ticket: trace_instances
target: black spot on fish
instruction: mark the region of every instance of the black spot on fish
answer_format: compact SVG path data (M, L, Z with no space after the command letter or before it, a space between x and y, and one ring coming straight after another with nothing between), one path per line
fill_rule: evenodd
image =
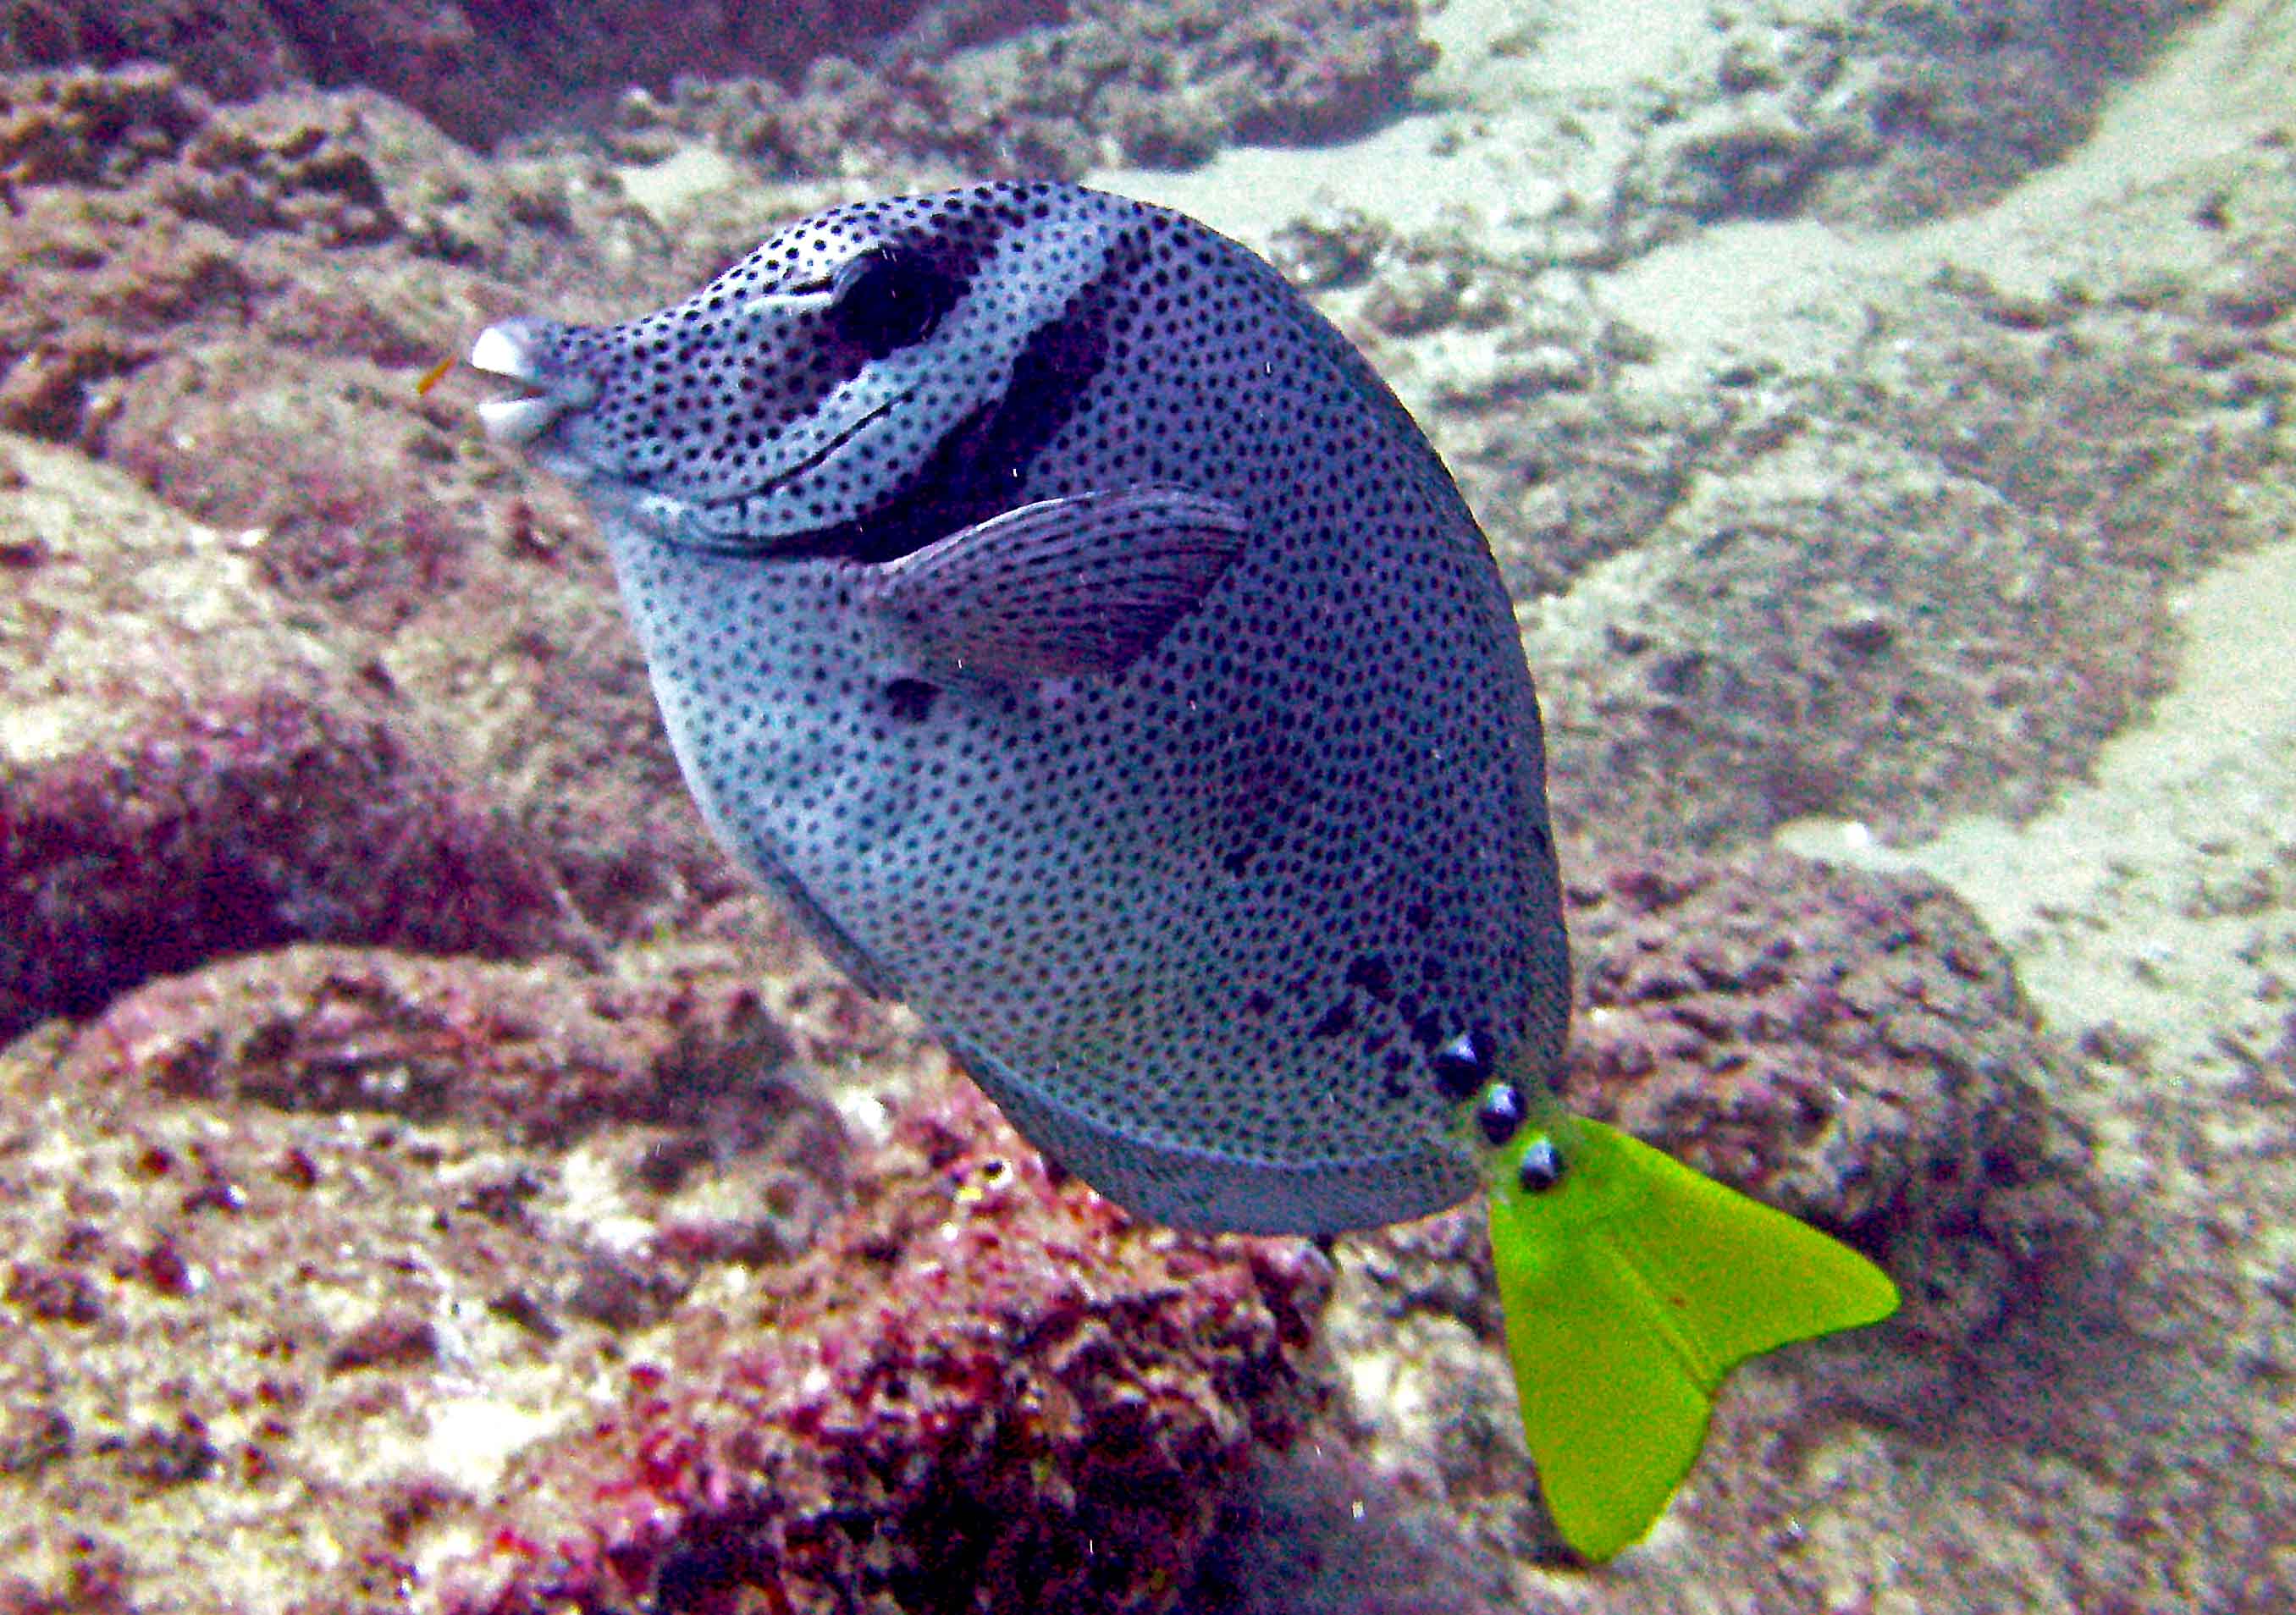
M903 723L921 723L928 717L940 693L938 686L927 681L905 676L890 679L882 687L882 695L891 716Z
M1476 1120L1486 1139L1495 1147L1505 1145L1522 1125L1526 1113L1521 1094L1512 1083L1501 1082L1491 1085L1476 1110Z
M1527 1146L1518 1169L1518 1182L1525 1194L1538 1195L1551 1190L1558 1185L1564 1175L1566 1164L1550 1138L1540 1137Z
M1380 955L1360 955L1350 963L1345 976L1349 984L1363 991L1376 1001L1385 1002L1393 992L1394 972L1388 961Z
M1353 1005L1345 1000L1341 1000L1332 1006L1309 1029L1309 1036L1319 1038L1330 1038L1342 1036L1354 1027L1356 1018Z

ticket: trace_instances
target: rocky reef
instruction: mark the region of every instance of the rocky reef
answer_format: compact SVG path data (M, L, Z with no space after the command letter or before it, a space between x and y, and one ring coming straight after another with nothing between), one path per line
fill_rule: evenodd
M4 1467L24 1499L0 1608L34 1610L100 1578L131 1609L161 1579L229 1590L240 1608L375 1608L401 1585L444 1610L704 1608L746 1587L788 1608L1168 1610L1189 1586L1240 1478L1329 1414L1329 1365L1449 1330L1419 1369L1465 1397L1501 1368L1487 1258L1472 1210L1351 1242L1328 1344L1316 1349L1332 1269L1302 1242L1181 1235L1132 1221L1046 1166L898 1016L785 959L768 992L754 947L698 940L586 965L548 955L517 965L329 945L248 954L128 990L82 1027L53 1020L0 1059L12 1128L0 1145L8 1234ZM2048 1062L1997 948L1936 889L1771 858L1742 865L1624 863L1573 887L1584 981L1570 1093L1730 1180L1858 1238L1906 1275L1916 1298L1887 1351L1937 1364L1994 1329L2037 1270L2079 1259L2095 1224L2067 1127L2038 1096ZM1434 1439L1459 1502L1479 1495L1457 1465L1481 1450L1483 1502L1538 1539L1501 1392L1478 1447L1393 1409L1383 1458L1408 1471ZM237 1548L219 1556L202 1521L233 1518ZM310 1562L316 1531L346 1553Z
M462 139L480 144L563 112L570 103L605 102L632 84L665 87L676 74L788 74L818 54L892 37L923 8L914 1L799 0L767 15L730 11L701 21L688 9L654 0L636 0L571 9L516 0L447 4L413 10L370 0L335 0L290 8L209 0L135 0L109 6L88 0L38 0L13 8L0 38L0 68L18 70L88 65L109 70L142 61L168 61L207 94L234 101L305 88L364 85L417 110ZM973 5L976 28L1012 29L1036 20L1052 7Z
M1252 1442L1283 1445L1322 1394L1302 1365L1330 1267L1299 1242L1195 1239L1133 1224L1078 1184L1062 1182L914 1037L881 1045L873 1060L912 1073L884 1145L856 1143L799 1055L831 1065L867 1044L777 1022L724 954L627 959L612 975L307 947L152 984L76 1033L57 1021L0 1060L9 1327L0 1357L0 1468L12 1494L0 1608L160 1607L169 1585L250 1609L440 1609L696 1608L749 1586L779 1607L1163 1609L1182 1584Z
M2093 884L1994 932L1934 881L1824 865L1767 848L1779 824L1825 813L1905 841L1978 810L2030 818L2096 772L2178 668L2183 588L2200 569L2292 531L2296 12L2273 0L2125 6L1767 0L1717 13L1591 5L1121 4L812 4L671 29L666 8L32 3L0 35L0 1611L716 1610L1290 1611L2288 1606L2292 1022L2287 751L2271 752L2245 829L2193 831L2185 860L2119 843ZM470 430L468 384L413 385L484 322L528 308L605 319L680 296L781 219L849 196L986 175L1227 163L1251 142L1297 163L1207 193L1365 349L1432 432L1493 537L1541 684L1579 980L1570 1097L1861 1244L1906 1283L1900 1319L1741 1373L1669 1524L1597 1583L1561 1572L1530 1488L1473 1209L1337 1243L1194 1238L1135 1225L1037 1159L900 1012L855 991L734 878L693 818L580 512ZM2135 1027L2032 974L2095 931L2163 1010ZM2161 916L2210 934L2210 975L2164 949ZM2115 98L2143 92L2169 135L2132 144Z
M1613 865L1571 889L1568 917L1582 963L1582 991L1564 1092L1577 1108L1654 1140L1714 1176L1871 1246L1909 1292L1898 1328L1951 1345L1997 1324L2041 1264L2076 1260L2103 1211L2085 1171L2090 1142L2045 1096L2062 1080L2062 1061L2022 996L2007 955L1964 903L1923 876L1879 877L1770 853L1736 865L1652 859Z

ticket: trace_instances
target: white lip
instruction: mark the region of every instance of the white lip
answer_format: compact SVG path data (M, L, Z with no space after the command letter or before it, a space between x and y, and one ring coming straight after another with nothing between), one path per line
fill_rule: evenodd
M482 429L496 441L521 445L536 439L564 411L587 401L575 395L581 389L546 390L533 354L514 323L487 326L474 340L467 361L472 369L526 389L518 396L486 400L477 406Z
M563 410L556 401L541 396L484 400L478 405L477 411L483 430L496 441L522 445L538 436Z
M536 379L531 354L512 330L501 324L486 327L474 340L468 361L472 367L484 373L512 380L531 381Z

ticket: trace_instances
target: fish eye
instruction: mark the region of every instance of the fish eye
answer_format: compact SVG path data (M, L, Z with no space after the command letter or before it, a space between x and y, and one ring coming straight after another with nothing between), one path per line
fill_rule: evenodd
M832 282L832 317L840 334L877 358L919 341L930 334L957 298L962 288L916 250L897 246L872 248L844 266Z
M1518 1168L1518 1182L1522 1190L1529 1194L1541 1194L1557 1186L1564 1175L1566 1163L1550 1137L1542 1135L1529 1141Z

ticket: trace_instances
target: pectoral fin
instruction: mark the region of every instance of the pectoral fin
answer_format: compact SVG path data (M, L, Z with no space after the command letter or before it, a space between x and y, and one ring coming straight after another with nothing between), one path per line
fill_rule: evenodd
M1151 649L1217 582L1250 534L1244 515L1227 503L1177 488L1144 488L1051 499L1023 506L948 536L910 554L868 569L861 591L864 603L893 617L931 660L1010 678L1113 677Z
M1566 1541L1589 1561L1604 1562L1644 1536L1700 1454L1718 1388L1736 1363L1786 1343L1879 1321L1898 1304L1893 1283L1865 1258L1817 1230L1703 1176L1630 1136L1598 1124L1566 1118L1556 1137L1569 1168L1552 1186L1534 1194L1519 1185L1520 1147L1496 1157L1488 1204L1494 1253L1525 1433L1549 1510Z

